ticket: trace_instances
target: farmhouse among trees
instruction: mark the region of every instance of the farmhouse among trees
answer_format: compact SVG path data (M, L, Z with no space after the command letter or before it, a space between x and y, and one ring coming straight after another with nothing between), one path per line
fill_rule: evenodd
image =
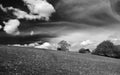
M81 48L79 51L79 53L90 53L90 50L89 49Z

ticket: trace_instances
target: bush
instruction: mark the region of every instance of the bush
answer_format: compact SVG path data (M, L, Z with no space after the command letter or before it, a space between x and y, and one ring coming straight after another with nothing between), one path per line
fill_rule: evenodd
M90 50L89 49L81 48L79 51L79 53L90 53Z
M63 40L58 43L58 46L57 50L62 51L69 51L70 44Z
M111 41L107 40L108 41L104 41L98 45L96 49L92 52L92 54L104 56L118 58L120 58L120 53L118 52L120 52L117 46L114 45Z

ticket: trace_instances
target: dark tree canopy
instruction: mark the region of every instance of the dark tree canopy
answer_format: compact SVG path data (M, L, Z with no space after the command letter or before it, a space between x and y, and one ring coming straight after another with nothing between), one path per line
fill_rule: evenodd
M57 49L61 51L69 51L70 44L68 43L66 42L68 41L63 40L58 43L58 48Z
M108 41L104 41L98 45L96 49L93 51L93 54L104 56L110 57L119 58L120 56L120 51L117 46L114 45L111 41L107 40Z

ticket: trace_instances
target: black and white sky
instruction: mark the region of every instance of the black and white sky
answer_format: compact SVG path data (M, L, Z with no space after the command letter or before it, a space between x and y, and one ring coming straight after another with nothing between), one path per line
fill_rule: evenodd
M72 44L73 48L76 48L78 44L80 45L92 47L96 45L102 41L111 39L112 40L120 40L120 33L119 35L120 27L120 13L119 15L120 9L120 0L0 0L0 29L1 27L0 34L0 43L3 44L22 43L28 43L36 41L48 41L52 43L56 43L62 40L64 40L68 41Z

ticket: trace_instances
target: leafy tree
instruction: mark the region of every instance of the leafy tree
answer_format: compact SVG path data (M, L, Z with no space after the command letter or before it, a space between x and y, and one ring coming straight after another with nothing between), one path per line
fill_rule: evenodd
M104 56L111 57L115 57L116 58L120 56L118 52L120 52L119 50L111 41L107 40L108 41L104 41L97 46L97 48L91 53L94 54Z
M69 51L69 47L72 46L68 43L66 42L68 41L63 40L58 43L58 46L57 50L62 51Z

